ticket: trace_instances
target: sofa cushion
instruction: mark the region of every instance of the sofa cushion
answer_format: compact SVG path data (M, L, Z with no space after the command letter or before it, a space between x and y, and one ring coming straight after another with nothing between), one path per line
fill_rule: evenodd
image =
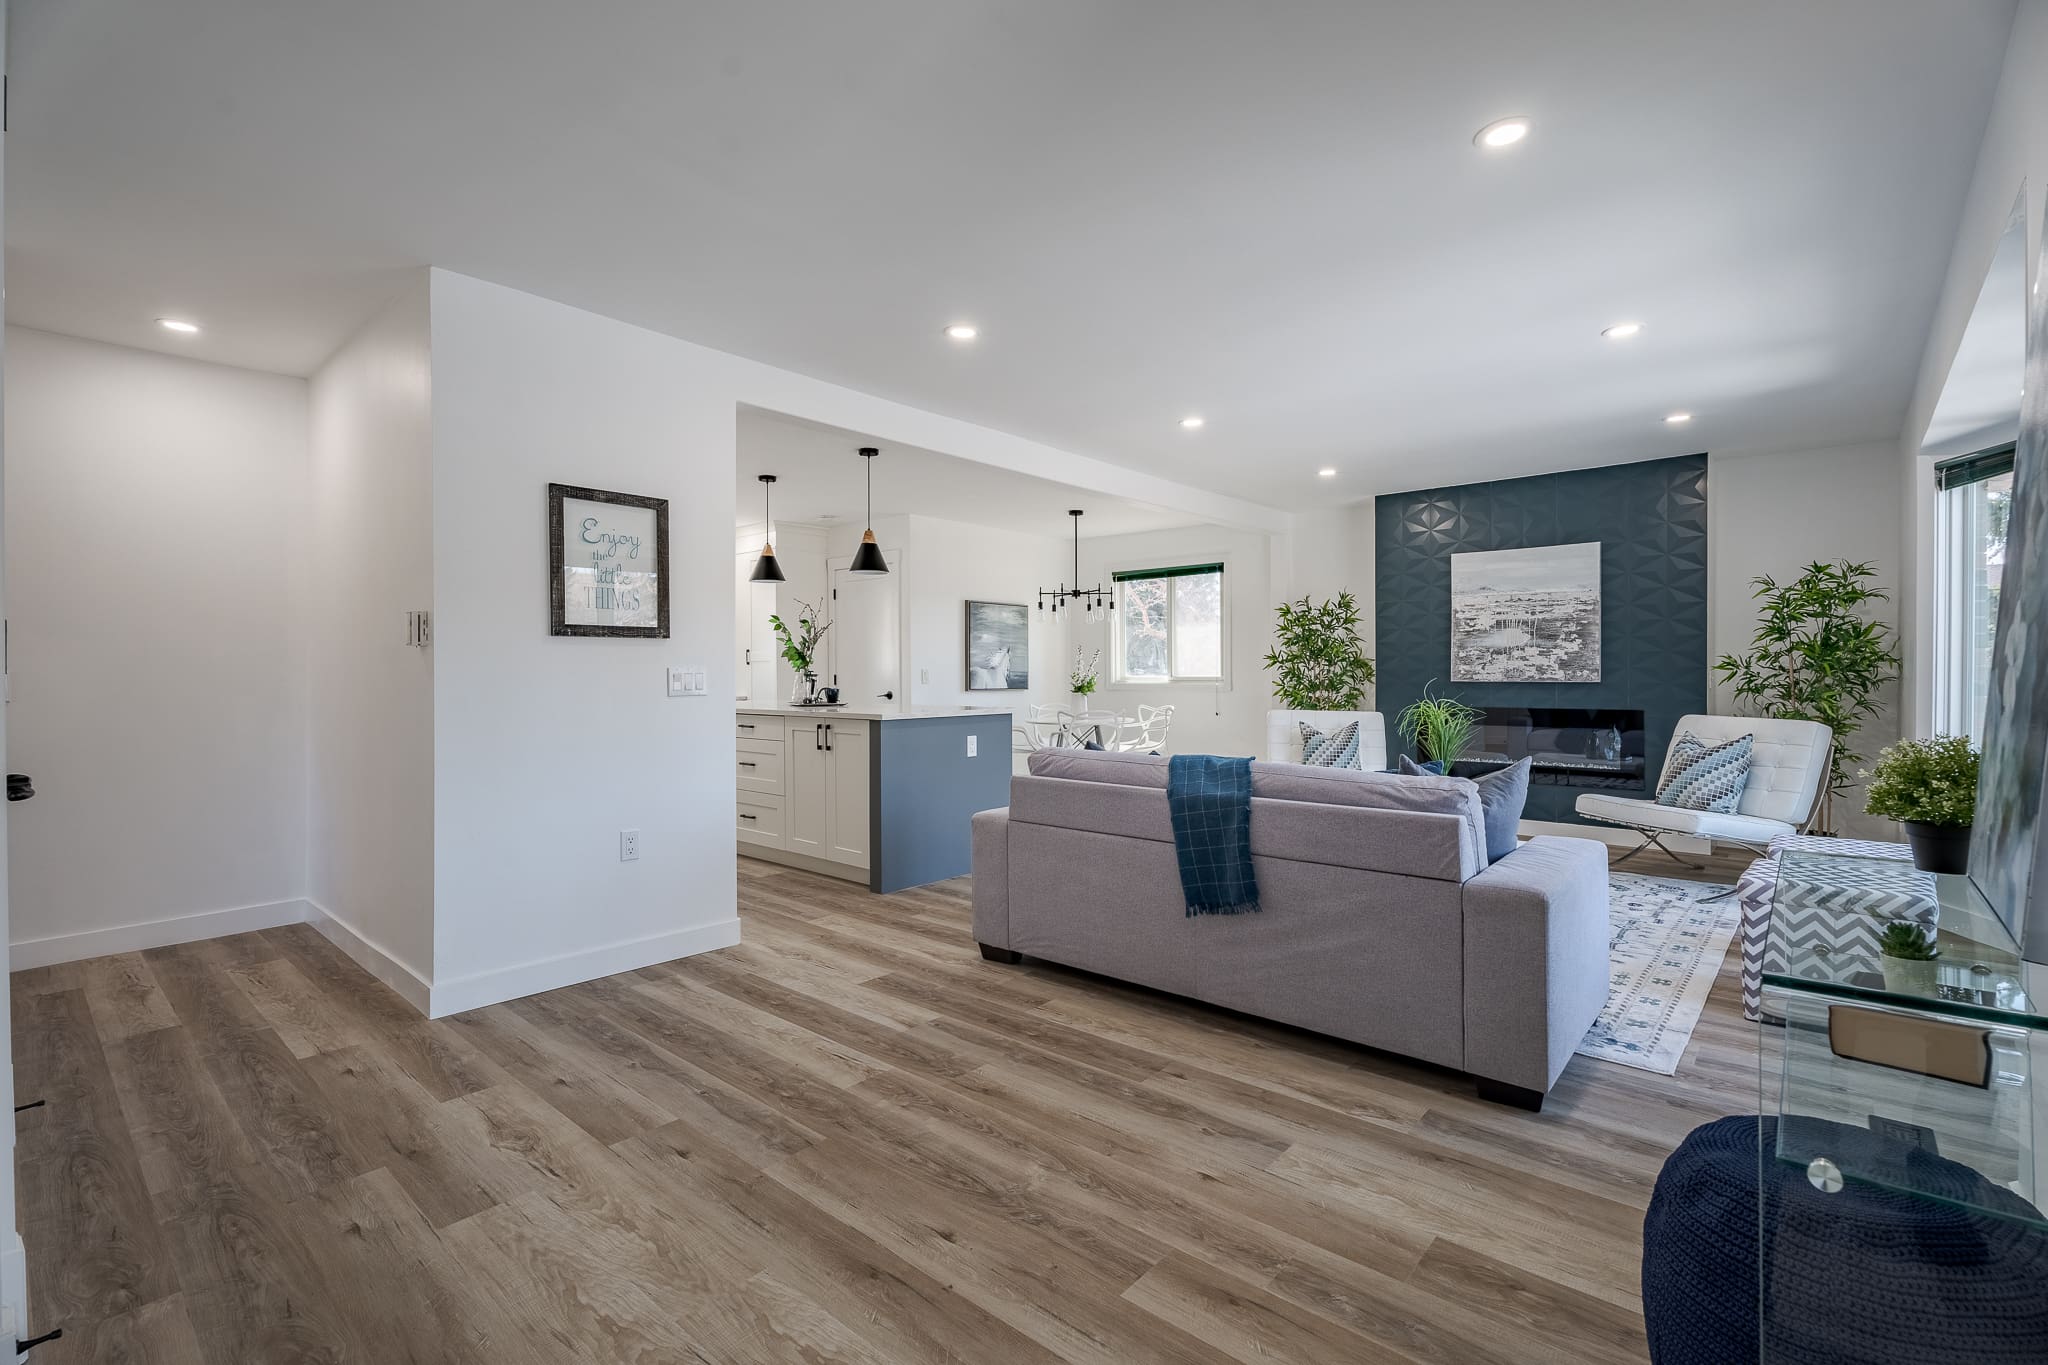
M1461 777L1404 777L1393 774L1255 761L1251 764L1253 797L1279 801L1313 802L1415 812L1457 815L1466 821L1475 851L1487 849L1485 818L1476 783ZM1068 749L1046 749L1032 753L1027 763L1032 776L1166 789L1167 758L1129 753L1098 754Z
M1511 764L1483 774L1473 780L1478 787L1484 820L1488 863L1496 862L1514 852L1519 845L1519 828L1529 789L1532 759L1525 757ZM1398 762L1403 776L1436 775L1403 754Z
M1574 807L1580 815L1610 823L1754 845L1764 847L1776 836L1796 833L1796 827L1788 823L1740 814L1690 810L1643 800L1589 793L1578 796Z

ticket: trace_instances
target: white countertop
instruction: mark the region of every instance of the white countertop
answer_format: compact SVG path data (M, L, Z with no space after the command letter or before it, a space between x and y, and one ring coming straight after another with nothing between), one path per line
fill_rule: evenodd
M783 704L761 704L738 702L735 713L794 717L822 721L834 719L886 721L916 719L1012 716L1015 708L998 706L984 707L949 706L898 706L883 710L864 709L854 706L830 707L802 707Z

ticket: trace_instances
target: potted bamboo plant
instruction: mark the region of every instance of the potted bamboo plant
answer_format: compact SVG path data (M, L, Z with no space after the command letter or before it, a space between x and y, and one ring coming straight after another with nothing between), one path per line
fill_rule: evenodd
M1873 770L1859 774L1867 780L1866 809L1872 815L1900 821L1904 826L1916 866L1927 872L1959 874L1966 872L1979 773L1979 756L1966 736L1938 735L1932 739L1902 741L1883 749Z

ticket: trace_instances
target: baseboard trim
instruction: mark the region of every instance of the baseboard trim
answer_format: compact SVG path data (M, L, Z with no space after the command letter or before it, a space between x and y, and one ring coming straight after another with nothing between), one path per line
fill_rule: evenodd
M8 1333L7 1340L16 1340L37 1335L47 1328L34 1316L28 1293L25 1246L22 1238L10 1227L0 1234L0 1305L12 1309L13 1330ZM28 1358L26 1354L8 1350L4 1353L14 1362L25 1362Z
M735 917L707 924L435 983L432 987L430 1017L439 1018L740 943L740 920Z
M199 913L169 918L11 942L9 966L13 970L36 968L109 955L176 945L305 922L314 914L312 904L303 898Z
M864 886L871 885L871 869L832 861L816 856L763 845L740 843L736 847L739 856L848 881Z
M321 934L359 965L397 993L423 1015L430 1015L431 983L414 969L318 903L309 901L309 920Z

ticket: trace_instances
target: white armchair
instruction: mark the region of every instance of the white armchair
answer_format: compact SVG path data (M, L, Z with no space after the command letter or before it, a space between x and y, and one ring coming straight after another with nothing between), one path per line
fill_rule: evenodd
M1274 709L1267 713L1267 761L1301 763L1303 759L1303 743L1299 725L1305 723L1320 731L1329 732L1355 720L1359 722L1359 767L1367 771L1383 770L1389 765L1384 717L1379 712Z
M1686 733L1711 746L1748 735L1753 736L1750 774L1736 813L1721 813L1678 808L1643 799L1588 793L1578 796L1574 809L1584 818L1631 829L1641 837L1641 843L1617 860L1617 865L1654 846L1679 863L1696 870L1704 866L1681 857L1662 842L1666 835L1684 835L1766 852L1773 838L1803 832L1814 816L1829 773L1833 736L1827 726L1807 721L1692 715L1681 717L1674 728L1673 745Z

